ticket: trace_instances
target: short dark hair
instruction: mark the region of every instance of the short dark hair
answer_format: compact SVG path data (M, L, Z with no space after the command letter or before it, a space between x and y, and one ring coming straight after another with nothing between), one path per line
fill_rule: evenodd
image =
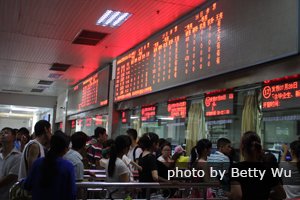
M100 134L102 134L100 135L106 134L106 129L102 127L96 127L94 131L94 137L98 138Z
M19 129L18 132L19 133L29 135L30 134L28 129L24 127L23 127Z
M10 131L15 137L16 133L17 132L13 131L15 130L9 127L4 127L1 131L1 132L5 130Z
M231 143L229 139L225 138L219 138L217 142L217 146L218 150L219 148Z
M49 129L51 125L50 124L48 121L44 120L41 120L37 122L34 127L35 136L40 136L44 134L46 134L45 129L45 128Z
M129 128L126 132L128 136L132 137L135 141L137 138L137 133L136 129Z
M72 147L74 150L78 150L85 146L86 143L88 139L88 137L84 132L80 131L76 132L71 136Z

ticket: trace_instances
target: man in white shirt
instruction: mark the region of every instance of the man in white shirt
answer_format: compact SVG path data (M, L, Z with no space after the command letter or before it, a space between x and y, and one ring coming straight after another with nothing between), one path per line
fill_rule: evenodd
M63 158L69 161L73 164L75 172L76 181L82 181L84 177L84 166L82 160L83 158L79 152L81 150L84 148L87 141L88 137L84 132L80 131L79 132L75 132L71 137L72 148L63 156Z
M230 160L228 156L229 156L232 150L231 143L227 138L219 138L217 142L217 151L213 154L210 155L207 160L214 169L223 171L226 170L225 177L224 175L223 180L220 180L221 186L221 188L213 188L213 194L214 192L216 197L224 197L224 190L229 191L230 182L229 181L229 176Z
M44 148L48 148L46 146L50 144L51 136L52 136L51 129L51 125L48 121L44 120L40 120L35 124L34 129L35 139L28 142L24 148L24 149L22 153L21 161L19 170L18 177L19 180L27 177L28 174L32 166L34 161L39 158L45 156L45 152Z
M13 184L17 181L18 175L18 171L20 163L20 157L21 153L14 147L14 142L16 137L16 133L11 128L7 127L2 129L0 137L0 141L2 145L2 150L0 156L0 164L1 168L0 175L0 199L3 200L8 200L9 198L9 190Z

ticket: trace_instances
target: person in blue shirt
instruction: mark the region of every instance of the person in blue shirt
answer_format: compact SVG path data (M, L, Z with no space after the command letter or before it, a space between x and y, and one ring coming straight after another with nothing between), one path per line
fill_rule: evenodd
M50 143L50 149L44 158L40 158L35 161L29 175L26 179L24 185L24 189L31 191L33 200L41 200L39 199L48 200L76 200L76 190L74 168L72 164L68 161L63 159L62 156L68 151L69 141L68 137L63 133L55 133L52 137Z

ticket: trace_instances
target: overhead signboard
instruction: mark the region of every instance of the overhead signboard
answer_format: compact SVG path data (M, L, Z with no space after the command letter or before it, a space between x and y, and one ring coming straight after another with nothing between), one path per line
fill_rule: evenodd
M295 81L280 83L268 85L263 86L262 93L262 110L265 111L271 111L287 109L294 108L299 108L300 102L300 82L299 80Z
M215 116L230 115L234 114L234 102L235 94L233 93L225 93L223 94L219 94L206 96L205 99L205 116L210 117Z
M109 66L102 70L89 77L89 78L81 82L74 87L69 90L68 94L67 115L72 115L81 112L89 110L108 105L109 78L110 72Z
M299 23L299 0L293 0L286 1L278 0L263 0L259 1L239 0L221 0L217 1L208 1L208 3L181 20L176 22L132 49L117 58L114 101L120 101L155 92L199 80L259 64L298 53Z

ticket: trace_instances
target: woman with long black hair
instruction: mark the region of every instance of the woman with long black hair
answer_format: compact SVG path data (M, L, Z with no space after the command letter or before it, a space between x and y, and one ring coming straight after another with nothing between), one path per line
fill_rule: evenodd
M63 133L55 133L52 137L50 143L50 149L44 158L40 158L35 161L29 175L26 179L24 184L24 188L32 192L32 200L54 200L76 200L76 190L74 170L73 165L68 161L61 158L68 150L69 142L69 138Z
M129 169L126 165L122 159L123 155L128 153L131 144L131 140L129 136L125 135L121 135L117 137L116 138L113 144L111 145L110 150L110 156L108 161L108 165L106 168L107 179L105 179L109 182L129 182L130 180L130 173ZM127 192L128 191L115 189L116 190L110 191L109 192L110 198L116 199L117 198L126 198L127 194Z

